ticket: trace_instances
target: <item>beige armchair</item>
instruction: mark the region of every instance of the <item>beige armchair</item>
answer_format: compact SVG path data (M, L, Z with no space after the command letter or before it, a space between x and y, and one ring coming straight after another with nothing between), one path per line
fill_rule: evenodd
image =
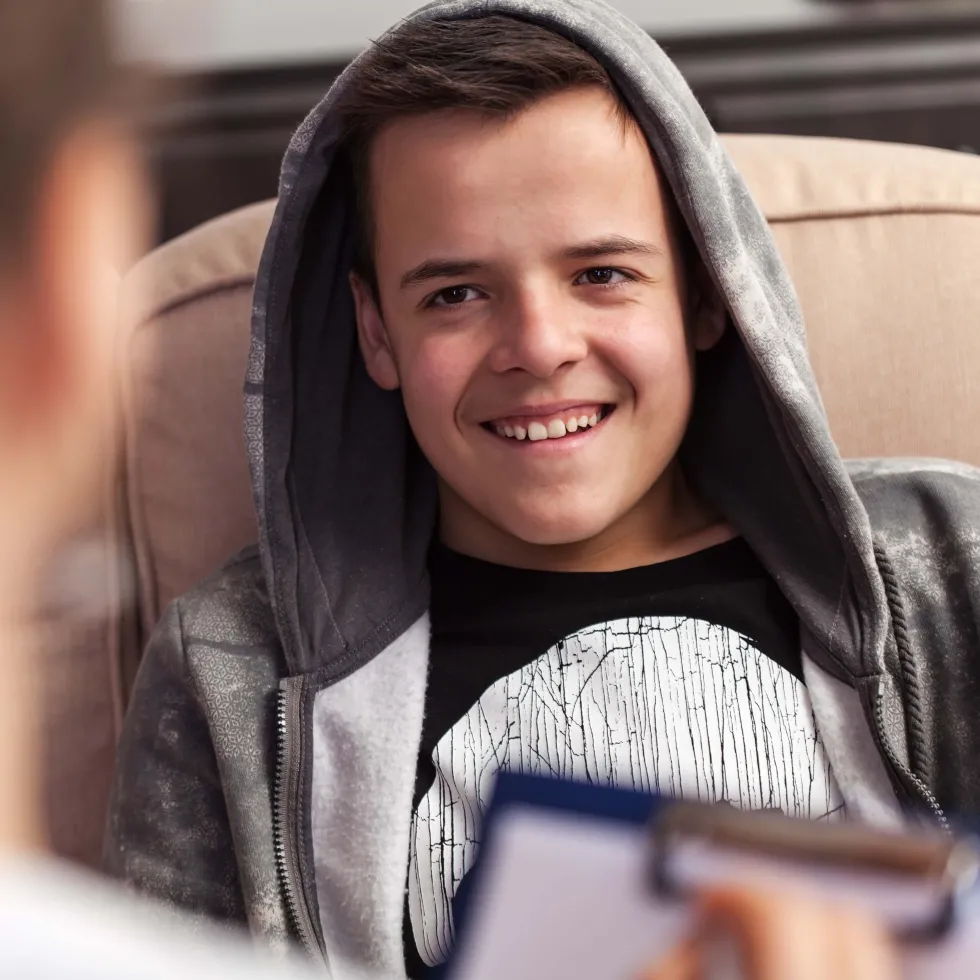
M242 431L241 384L248 345L252 282L274 203L266 202L223 216L158 249L131 272L125 285L125 312L133 328L124 359L125 455L108 491L104 535L108 556L131 555L137 579L135 617L113 613L81 633L69 622L58 624L51 644L49 744L51 833L57 851L88 863L98 862L115 737L142 643L168 602L256 537ZM916 147L797 137L733 136L724 140L771 223L806 313L812 359L836 439L844 455L921 455L950 457L980 464L980 160L963 154ZM120 609L126 561L107 563L106 608Z

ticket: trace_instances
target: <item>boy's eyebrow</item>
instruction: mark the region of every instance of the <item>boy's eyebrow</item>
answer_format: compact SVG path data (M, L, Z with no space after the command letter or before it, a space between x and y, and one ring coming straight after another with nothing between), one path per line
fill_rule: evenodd
M484 263L471 260L448 260L432 259L423 262L407 272L401 277L400 284L402 289L421 284L429 280L443 278L453 278L469 275L485 267Z
M665 249L653 243L644 242L617 235L611 235L563 248L558 257L565 259L587 259L618 254L665 255ZM484 269L487 264L474 260L453 260L431 259L421 263L404 274L399 281L402 289L422 284L433 279L464 277Z
M662 247L652 243L644 242L617 235L612 235L571 246L560 253L563 258L586 259L618 254L664 255L665 251Z

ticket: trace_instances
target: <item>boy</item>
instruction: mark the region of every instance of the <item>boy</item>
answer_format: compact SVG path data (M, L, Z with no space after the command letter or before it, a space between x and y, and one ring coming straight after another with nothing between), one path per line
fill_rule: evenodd
M296 938L335 975L423 975L452 951L452 903L477 853L481 815L496 772L506 767L831 820L847 815L890 827L918 810L937 821L980 805L974 656L980 482L969 467L844 466L831 440L806 356L800 311L765 224L678 73L644 33L598 0L455 0L425 6L352 64L297 134L284 166L280 203L258 277L245 421L262 540L170 610L145 654L123 740L110 834L109 867L142 890L217 918L241 920L270 943Z

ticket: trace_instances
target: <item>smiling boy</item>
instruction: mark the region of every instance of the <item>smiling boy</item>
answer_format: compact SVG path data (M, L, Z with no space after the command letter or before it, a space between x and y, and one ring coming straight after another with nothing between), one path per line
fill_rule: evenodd
M960 530L980 515L977 473L963 466L844 465L833 445L808 363L799 308L764 222L677 71L644 33L599 1L456 0L424 7L353 62L297 134L285 163L279 204L258 277L245 407L261 542L172 607L145 654L123 740L110 837L110 868L143 890L206 914L241 921L271 943L295 937L334 975L421 976L451 954L453 902L477 854L481 817L496 774L505 767L829 820L846 816L894 826L906 811L972 810L980 805L980 781L966 749L980 746L974 710L976 624L961 596L979 594L977 540ZM930 497L947 500L946 525L923 529ZM956 567L960 596L936 593L934 576Z
M730 538L732 532L690 494L676 458L693 403L693 350L713 347L724 327L724 314L713 292L688 282L678 235L645 140L614 95L595 84L544 95L513 118L488 119L464 109L396 118L377 132L361 192L370 203L374 262L351 275L367 372L380 387L401 392L414 436L438 476L441 540L456 551L512 567L594 571L646 565ZM534 34L504 25L501 32Z

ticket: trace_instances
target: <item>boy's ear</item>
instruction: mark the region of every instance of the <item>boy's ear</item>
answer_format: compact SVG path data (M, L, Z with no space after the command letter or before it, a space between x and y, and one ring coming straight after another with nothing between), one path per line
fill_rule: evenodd
M704 351L712 349L721 339L727 326L728 318L727 308L704 265L699 262L692 284L691 322L692 328L691 336L695 350Z
M362 278L352 271L349 276L349 280L354 300L359 344L369 376L380 387L386 390L397 390L400 385L397 366L386 329L378 306L369 287Z

